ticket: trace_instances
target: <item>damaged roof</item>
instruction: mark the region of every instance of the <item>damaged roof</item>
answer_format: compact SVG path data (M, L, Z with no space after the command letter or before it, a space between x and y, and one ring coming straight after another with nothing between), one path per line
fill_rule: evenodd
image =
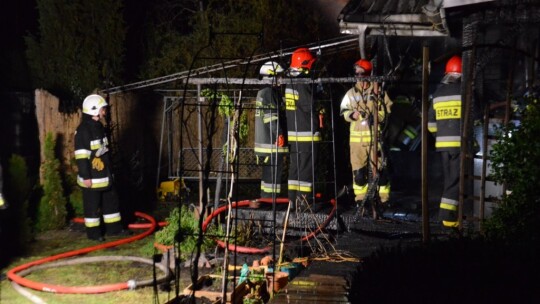
M375 21L380 22L386 16L393 15L422 14L422 6L426 5L430 0L422 0L418 1L412 0L400 0L378 1L354 0L350 0L341 12L343 18L342 20L346 22L371 22Z
M384 1L371 0L350 0L343 9L338 17L339 24L341 33L346 34L386 35L403 36L447 36L449 33L445 10L449 9L487 2L493 2L493 0L391 0Z

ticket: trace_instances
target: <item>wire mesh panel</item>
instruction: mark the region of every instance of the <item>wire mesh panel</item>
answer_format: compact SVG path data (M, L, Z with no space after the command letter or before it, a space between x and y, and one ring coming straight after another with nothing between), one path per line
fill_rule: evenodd
M236 178L244 180L253 180L260 179L262 172L261 167L256 164L256 160L253 148L240 148L238 156L238 164L234 164L235 168L230 167L234 165L225 161L227 157L221 148L215 148L209 153L208 149L202 149L202 159L199 158L199 150L195 148L185 148L181 150L181 155L180 155L183 166L182 176L186 179L198 179L200 171L205 168L209 154L211 158L209 165L209 179L216 179L221 172L222 178L226 179L234 172L238 172Z

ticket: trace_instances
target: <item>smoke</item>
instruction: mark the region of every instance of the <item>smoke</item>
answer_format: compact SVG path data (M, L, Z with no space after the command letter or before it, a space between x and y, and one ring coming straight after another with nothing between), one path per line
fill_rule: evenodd
M337 22L337 18L339 14L344 7L349 1L350 0L317 0L318 4L326 19L330 21Z

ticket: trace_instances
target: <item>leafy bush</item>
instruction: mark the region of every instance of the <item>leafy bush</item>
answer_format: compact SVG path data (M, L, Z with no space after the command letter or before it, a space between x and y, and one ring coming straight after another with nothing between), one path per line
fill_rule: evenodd
M69 204L71 207L74 214L73 215L77 217L78 216L83 216L84 214L82 191L80 188L76 187L75 186L69 196Z
M61 178L59 170L60 166L60 161L54 156L56 141L52 133L48 132L46 136L44 147L44 152L45 158L41 166L41 171L43 175L43 195L39 203L36 221L36 231L44 231L58 229L64 227L66 222L66 199L63 195L64 191L63 190Z
M77 174L73 171L70 175L66 175L66 184L69 189L69 202L68 206L70 210L70 216L75 216L75 217L84 215L84 211L82 193L82 189L78 186L76 182L76 178ZM72 159L72 167L76 166L75 159Z
M11 235L14 247L18 249L24 250L32 238L31 223L28 213L29 198L32 190L32 186L28 176L28 170L26 162L22 156L13 154L9 159L8 174L9 177L6 181L6 185L9 190L10 216L9 221L13 235Z
M493 146L493 150L491 156L493 171L493 178L499 183L505 183L509 191L504 194L501 205L494 212L491 218L487 220L485 225L486 235L492 238L500 238L508 240L520 240L533 241L538 240L540 229L540 167L536 164L540 163L540 142L537 137L540 132L540 105L536 97L527 102L527 106L523 114L521 125L510 124L498 131L499 142Z
M199 220L194 215L194 211L190 210L187 205L182 205L181 209L177 208L172 209L166 221L169 224L155 234L155 242L165 245L170 246L174 245L175 241L178 240L180 245L181 258L185 258L191 255L194 251L196 247L199 230ZM201 252L204 252L210 249L215 245L214 240L210 237L205 236L201 248ZM220 233L218 229L209 226L205 233L205 234L213 236Z

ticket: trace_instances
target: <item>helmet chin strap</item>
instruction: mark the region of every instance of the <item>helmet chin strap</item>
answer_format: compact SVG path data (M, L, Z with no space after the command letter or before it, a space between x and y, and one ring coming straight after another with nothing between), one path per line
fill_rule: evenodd
M295 77L296 77L302 74L309 74L309 69L301 68L290 68L288 71L288 76Z

